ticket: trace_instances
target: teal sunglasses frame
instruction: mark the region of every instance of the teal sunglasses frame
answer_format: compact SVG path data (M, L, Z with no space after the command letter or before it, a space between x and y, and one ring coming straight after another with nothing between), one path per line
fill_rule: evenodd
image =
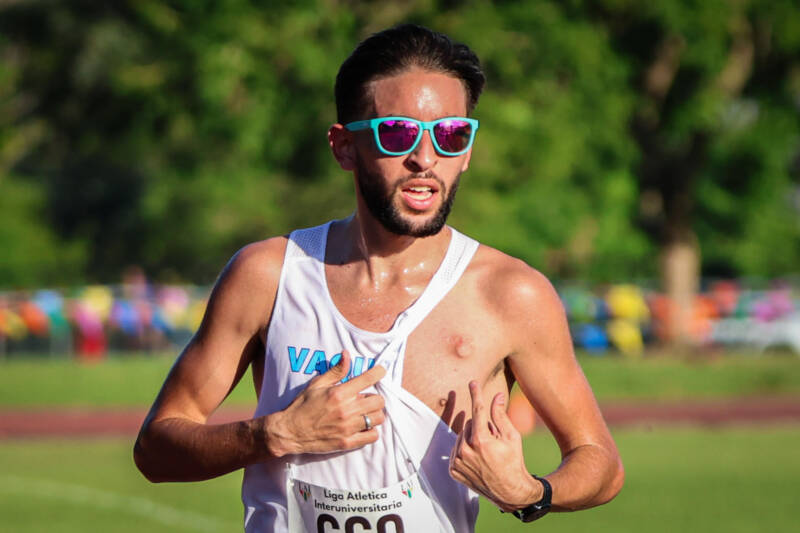
M416 149L422 139L424 131L428 130L429 136L436 151L440 154L446 156L456 156L464 154L472 147L476 133L479 127L479 121L475 119L455 116L442 118L431 121L420 121L412 118L400 116L391 116L351 122L343 126L350 131L357 131L367 129L372 129L373 134L376 145L381 153L391 156L400 156L410 153ZM410 148L406 150L398 152L389 151L384 148L380 142L379 129L381 123L393 120L398 120L407 121L416 124L419 128L419 133L416 139ZM436 125L451 120L458 120L466 122L471 126L471 135L466 147L462 150L455 152L450 152L442 149L437 140L433 130Z

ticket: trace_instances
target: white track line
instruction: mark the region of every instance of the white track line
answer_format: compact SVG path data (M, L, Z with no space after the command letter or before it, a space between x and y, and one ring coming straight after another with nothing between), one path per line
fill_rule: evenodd
M59 500L78 505L103 508L144 517L171 527L179 527L186 530L212 533L220 531L230 531L232 524L223 522L213 517L160 504L144 498L116 493L103 489L99 489L57 481L7 475L1 475L0 480L0 493L17 494Z

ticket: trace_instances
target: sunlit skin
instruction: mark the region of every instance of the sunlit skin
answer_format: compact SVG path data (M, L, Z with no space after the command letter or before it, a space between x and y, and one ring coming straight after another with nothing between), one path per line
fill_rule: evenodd
M572 510L598 505L611 499L622 486L623 474L619 456L590 389L574 357L565 315L556 291L542 275L524 263L482 244L458 282L408 338L402 383L460 435L449 460L451 477L481 493L505 510L519 509L542 498L542 487L527 472L544 473L536 457L523 458L520 437L506 415L509 382L516 380L552 433L562 452L562 465L547 476L553 486L554 510ZM276 237L244 247L227 265L213 291L203 323L169 375L144 424L135 449L136 464L152 481L209 479L253 463L277 460L288 454L352 450L377 440L384 415L382 397L362 392L385 376L380 364L339 386L349 367L349 357L368 354L344 354L342 364L311 380L286 409L250 420L209 426L206 422L251 363L257 385L264 370L264 347L286 248L286 237ZM328 238L325 274L330 295L339 312L351 323L367 331L384 332L418 298L441 263L453 233L448 227L424 239L390 232L372 216L356 186L356 211L352 217L332 223ZM471 152L455 157L440 156L425 133L418 147L406 156L388 157L379 153L370 132L349 132L339 123L329 130L329 143L340 166L358 178L380 179L399 215L416 228L430 221L469 164ZM466 94L460 80L446 74L414 69L372 82L373 116L401 115L425 121L466 114ZM364 413L372 419L373 429L364 430Z
M489 497L507 511L541 497L541 485L529 477L521 452L521 441L505 415L505 405L511 380L521 380L523 391L535 400L541 397L540 414L551 422L561 417L553 431L565 454L582 439L601 439L598 449L613 474L616 450L575 360L559 299L547 280L523 263L482 245L459 283L408 338L402 385L423 401L458 433L470 433L460 441L451 464L453 477ZM448 228L433 236L419 239L394 234L379 224L370 213L357 189L357 211L352 219L332 226L326 270L330 294L342 314L356 326L373 331L388 331L398 315L420 295L440 263L451 237ZM414 153L396 157L383 156L375 146L371 132L348 132L335 125L328 136L340 166L357 174L364 168L372 178L383 179L400 214L420 226L433 216L448 191L468 167L472 152L456 157L440 156L426 134ZM416 69L372 83L374 116L407 116L421 120L466 114L466 93L459 80L445 74ZM410 184L430 188L424 210L403 190ZM498 453L474 455L473 444L480 441L486 431ZM493 422L473 431L466 420L480 418L490 409ZM556 389L565 384L572 389L574 405L561 396ZM603 502L619 488L614 486L593 495ZM570 509L584 504L556 498L555 503ZM557 363L549 362L550 354L559 358Z
M329 247L327 275L329 287L337 306L358 325L374 331L385 331L390 328L398 314L412 303L424 289L443 257L450 240L449 229L422 239L391 233L373 218L356 186L357 212L349 222L332 226L330 242L345 242L343 247ZM392 202L399 213L413 225L423 225L434 216L461 173L468 168L471 151L456 157L441 156L436 152L427 131L415 150L404 156L385 156L377 150L371 131L348 132L340 125L335 125L329 135L334 153L343 168L352 171L357 182L359 166L363 166L370 175L382 179L387 190L392 192ZM459 80L445 74L416 69L401 74L371 82L374 116L406 116L425 121L448 116L466 116L466 92ZM419 194L408 190L412 187L426 192ZM343 297L337 298L337 290L341 287ZM361 308L363 317L356 313ZM422 203L416 199L424 196Z
M382 227L370 213L356 187L358 210L352 219L333 226L329 240L326 274L332 298L342 314L358 327L373 331L388 331L399 313L411 305L425 288L441 262L450 240L450 231L446 228L436 235L420 239L393 234ZM502 363L505 350L488 348L501 338L490 333L500 329L481 316L473 326L487 332L478 346L468 328L456 326L451 319L450 305L469 307L476 296L465 291L470 284L460 284L410 337L404 368L404 387L419 397L459 432L470 406L466 385L472 379L478 379L487 386L486 397L508 390ZM360 162L373 177L383 179L397 209L409 221L420 226L433 217L461 173L468 168L471 151L455 158L437 154L427 132L414 151L404 156L390 157L379 153L370 131L348 132L335 126L331 131L334 152L344 168L353 170L357 181ZM374 81L371 86L375 116L406 116L424 121L449 116L466 116L466 91L459 80L446 74L415 69L395 76ZM424 210L406 190L410 184L428 190ZM434 362L445 372L430 372L431 354L443 354ZM469 358L480 349L494 351L493 357ZM332 248L329 243L343 243Z
M358 327L373 331L388 331L398 314L410 306L425 288L441 262L450 240L450 231L446 228L436 235L420 239L395 234L386 230L372 216L364 204L364 200L356 188L358 210L352 219L332 226L326 272L329 289L334 302L345 317ZM466 386L470 379L478 379L487 386L486 396L508 390L502 363L503 350L497 350L492 358L470 358L478 349L467 331L452 324L451 316L435 310L410 338L405 364L404 385L459 431L470 406ZM374 177L383 179L397 209L405 218L417 225L422 225L434 216L461 173L468 168L471 151L455 158L437 154L427 132L414 151L404 156L390 157L382 155L376 147L371 132L348 132L335 126L331 132L333 147L343 167L354 171L358 180L359 160ZM466 116L466 93L460 81L446 74L417 69L373 82L371 87L375 116L406 116L426 121L448 116ZM424 209L407 190L410 184L419 189L426 189ZM446 372L430 372L431 354L443 354L434 362ZM461 298L451 300L456 306L469 304L473 296L465 292ZM481 347L488 348L497 337L491 334L483 336ZM495 328L485 321L478 327L490 331ZM448 309L449 297L438 309ZM343 243L333 248L330 243Z
M435 150L428 131L424 134L419 146L412 153L397 157L383 156L378 152L370 132L362 131L354 133L356 157L373 177L382 177L389 188L394 190L394 204L412 224L420 225L430 219L443 202L461 173L468 169L471 151L456 157L441 156ZM451 116L465 116L467 107L465 90L460 80L445 74L415 69L398 75L373 81L370 88L373 99L375 116L406 116L424 121ZM363 200L358 193L360 215ZM359 170L357 165L353 170L357 180Z

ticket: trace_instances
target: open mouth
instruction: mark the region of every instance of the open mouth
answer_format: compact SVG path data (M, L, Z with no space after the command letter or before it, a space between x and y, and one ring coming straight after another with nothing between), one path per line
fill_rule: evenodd
M417 211L425 211L431 208L434 202L438 192L438 188L432 185L424 184L408 184L402 188L402 194L405 204L411 209Z
M430 187L424 186L419 186L415 187L411 187L403 190L406 195L418 201L423 201L433 196L434 192Z

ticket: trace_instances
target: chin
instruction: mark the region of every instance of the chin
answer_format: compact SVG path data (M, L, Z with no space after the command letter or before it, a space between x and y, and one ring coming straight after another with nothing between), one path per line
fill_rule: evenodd
M437 206L431 206L423 212L413 211L402 199L397 196L397 191L390 191L385 188L379 178L363 171L356 173L357 183L362 200L373 218L377 221L389 232L401 236L409 236L419 238L432 236L438 234L444 226L451 210L458 187L458 178L449 189L442 184L439 190L442 195Z
M420 220L420 217L409 217L395 218L389 225L382 220L381 222L387 230L398 235L420 238L429 237L438 234L443 228L446 222L436 215L433 215Z

